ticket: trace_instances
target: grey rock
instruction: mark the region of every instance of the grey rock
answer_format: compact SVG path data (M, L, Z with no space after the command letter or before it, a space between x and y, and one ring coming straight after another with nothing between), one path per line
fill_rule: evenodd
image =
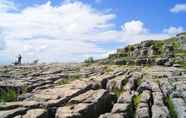
M140 102L143 103L148 103L150 101L151 97L150 93L151 95L151 92L146 90L142 92Z
M126 116L122 113L114 113L116 114L110 113L106 113L102 115L98 118L127 118L123 116Z
M137 109L136 113L136 117L139 118L150 118L149 110L148 107L142 107L144 108Z
M18 115L25 114L27 110L26 108L17 108L17 109L2 111L0 113L0 117L3 118L10 118L14 117Z
M153 105L152 108L152 118L170 118L169 112L167 108L168 107L162 106Z
M111 112L114 113L126 113L129 108L129 104L120 103L116 103L116 105L115 103Z
M47 118L48 116L47 110L43 109L35 109L27 111L27 113L26 114L21 117L23 118Z
M154 105L163 106L164 106L163 98L163 94L160 92L153 92L152 95L153 95L153 99Z
M127 92L123 92L120 97L119 97L117 102L120 103L127 103L131 104L132 103L132 99L134 95L135 94L128 92L130 91L125 91Z
M174 107L177 113L178 118L185 118L186 116L186 104L183 99L179 98L174 98L172 99Z

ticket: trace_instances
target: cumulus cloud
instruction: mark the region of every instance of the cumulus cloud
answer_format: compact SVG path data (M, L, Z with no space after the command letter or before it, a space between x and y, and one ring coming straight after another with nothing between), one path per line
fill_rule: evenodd
M147 32L147 30L144 26L144 23L138 20L133 20L129 22L127 22L122 26L122 30L127 34L131 34L134 35L143 33Z
M142 41L149 40L159 40L164 39L169 37L170 36L166 33L152 33L151 34L150 29L146 28L143 22L139 20L131 20L133 21L129 21L123 24L121 28L122 28L122 31L119 32L120 37L120 41L125 43L128 44L133 44L138 43Z
M173 34L174 35L179 33L184 32L184 28L180 26L178 27L171 26L171 27L165 29L162 31L168 34Z
M182 12L186 12L186 4L177 4L172 8L169 10L174 13Z
M103 13L94 9L88 5L84 4L80 2L66 2L59 6L52 6L50 2L47 2L46 4L28 7L19 12L13 13L5 12L1 12L0 17L0 27L2 30L2 34L3 38L6 42L7 48L6 53L9 53L10 56L15 56L19 53L23 54L26 59L34 59L32 57L37 57L44 61L53 61L57 60L66 61L72 61L69 55L73 55L76 61L82 59L76 58L75 54L76 55L99 54L105 53L105 50L98 47L95 43L99 41L100 42L108 41L115 37L111 36L112 32L111 30L114 25L110 22L115 18L114 14L107 13Z
M25 61L32 61L36 59L46 62L62 62L81 61L88 56L101 57L105 57L105 54L114 49L103 48L106 44L114 42L122 43L124 45L130 44L137 43L143 40L156 39L163 39L168 37L167 33L163 33L157 34L151 33L149 29L145 27L145 25L142 21L138 20L134 20L126 22L121 26L121 30L116 30L115 27L116 27L113 21L115 18L117 16L110 11L109 12L101 11L91 7L90 5L74 0L67 0L60 5L56 6L52 6L50 1L44 4L26 7L15 12L10 12L9 10L15 7L15 4L6 2L7 6L3 8L5 10L0 10L0 26L1 32L0 47L3 47L1 51L1 55L5 55L11 58L15 58L18 54L22 54Z

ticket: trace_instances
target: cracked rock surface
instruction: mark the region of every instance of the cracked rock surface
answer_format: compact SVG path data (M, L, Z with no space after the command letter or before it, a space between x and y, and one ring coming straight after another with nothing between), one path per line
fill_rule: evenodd
M0 67L0 111L0 118L177 118L186 118L186 70L181 68L157 66L123 66L109 65L93 64L88 66L80 64L39 64L37 65L5 66ZM9 96L12 99L4 99Z

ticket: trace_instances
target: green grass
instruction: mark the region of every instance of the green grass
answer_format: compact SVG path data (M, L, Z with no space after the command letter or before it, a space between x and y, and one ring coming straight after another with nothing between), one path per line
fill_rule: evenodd
M176 64L181 64L179 65L184 66L182 67L186 69L186 62L176 62Z
M117 97L119 97L122 93L124 91L117 88L115 88L112 90L113 94L114 92Z
M177 115L176 111L175 110L172 100L170 96L169 95L166 99L166 103L169 111L170 113L171 118L178 118Z
M16 101L17 95L15 90L14 89L10 89L7 91L2 91L0 95L0 101L3 102L7 102Z
M80 79L80 74L74 74L70 75L66 75L62 80L57 83L59 85L69 84L71 81L75 80Z
M141 85L144 81L143 79L137 79L136 83L136 87L137 86Z
M64 79L60 81L56 84L60 85L69 84L70 81L68 79Z
M141 99L141 95L136 95L135 97L134 95L133 101L134 99L134 104L136 108L138 107Z
M131 118L135 118L136 116L136 110L139 106L141 99L141 95L135 95L133 98L134 111L131 115ZM130 118L130 117L129 116L129 118Z
M178 49L176 50L175 51L175 55L178 56L186 56L186 50L182 50Z

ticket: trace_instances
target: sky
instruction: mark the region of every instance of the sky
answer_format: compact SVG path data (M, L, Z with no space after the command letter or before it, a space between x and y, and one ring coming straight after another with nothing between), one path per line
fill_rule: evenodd
M123 47L129 44L134 44L146 40L159 40L168 38L176 35L177 33L184 32L186 28L186 0L0 0L0 64L9 64L15 61L18 54L22 55L24 63L29 63L37 59L41 62L45 62L49 63L54 62L80 62L91 56L95 58L103 58L108 56L108 54L115 52L116 49Z

